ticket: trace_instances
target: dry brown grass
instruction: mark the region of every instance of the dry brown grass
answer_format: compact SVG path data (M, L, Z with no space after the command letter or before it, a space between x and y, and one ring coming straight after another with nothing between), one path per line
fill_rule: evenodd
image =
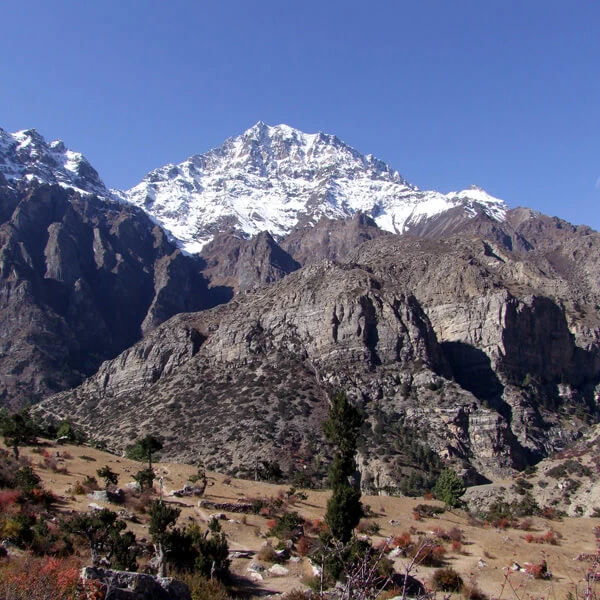
M379 507L378 516L369 519L379 526L379 533L371 537L376 544L389 537L398 539L392 544L399 547L407 538L440 534L449 539L439 541L447 550L444 557L445 565L456 570L466 582L477 580L476 592L497 598L506 584L505 569L515 562L524 567L525 563L538 564L545 559L554 577L550 580L537 580L525 572L511 572L510 580L521 598L547 596L562 598L584 579L588 563L573 560L581 553L594 553L596 549L593 527L600 526L600 518L565 518L559 521L533 517L527 528L538 537L552 530L560 545L527 543L523 530L508 528L504 530L483 526L458 509L416 522L412 513L416 505L428 502L421 498L417 499L380 496L363 498L366 503ZM91 501L86 495L73 495L72 490L76 483L95 476L98 468L107 465L119 475L119 486L127 485L140 468L140 463L99 451L88 447L63 446L49 449L51 454L69 452L67 473L45 469L36 469L45 486L62 499L60 510L67 512L72 510L86 511ZM216 502L237 502L239 498L277 498L282 486L258 482L233 479L217 473L209 473L209 483L204 498ZM163 481L166 502L176 502L181 511L180 524L193 519L205 525L212 511L199 508L195 498L174 498L167 496L170 491L181 488L197 470L193 465L159 463L154 466ZM228 513L227 520L221 522L232 550L253 550L258 552L266 541L268 516ZM307 500L296 500L293 507L306 521L305 532L322 530L328 492L307 490ZM261 589L282 593L303 587L301 578L312 576L307 562L305 558L299 563L287 563L291 573L284 577L267 577L253 584ZM143 511L131 499L127 510L139 512L141 522L128 525L139 538L149 536ZM249 560L235 559L232 565L234 573L248 578ZM425 581L430 580L435 569L431 567L420 567L416 577ZM406 555L393 558L396 570L402 573L409 559ZM41 455L33 453L31 448L24 448L23 454L30 457L35 466ZM462 543L460 550L452 548L452 540ZM121 507L106 505L115 511ZM502 597L509 597L507 588Z

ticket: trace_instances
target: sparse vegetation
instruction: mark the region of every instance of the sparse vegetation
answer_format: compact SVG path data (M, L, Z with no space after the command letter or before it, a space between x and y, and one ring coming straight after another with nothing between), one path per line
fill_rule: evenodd
M29 410L25 409L17 413L9 414L5 409L0 412L0 432L4 439L6 446L11 448L15 459L19 460L19 448L23 445L29 443L35 443L38 435L40 434L40 427L37 421L32 418Z
M127 456L133 460L148 461L147 471L152 470L152 460L163 447L162 441L159 437L149 434L141 438L138 438L133 445L127 448Z
M360 536L351 538L347 544L340 544L331 537L322 518L324 511L320 493L311 492L299 503L296 489L264 485L256 491L256 516L229 515L228 520L208 522L206 527L199 523L192 509L169 504L167 495L162 506L185 511L166 525L163 550L169 574L191 583L194 598L228 598L235 593L216 581L218 577L226 582L229 568L228 541L222 528L232 536L246 529L252 532L241 547L258 550L265 541L256 535L276 532L282 541L267 546L255 558L271 563L285 562L290 556L302 559L310 556L316 564L325 566L325 575L312 580L318 594L322 587L338 585L341 594L350 585L366 590L373 596L389 585L389 591L377 597L383 598L403 594L386 554L393 550L398 565L420 565L420 577L434 586L442 585L433 570L453 570L466 582L470 577L457 566L464 555L476 561L482 538L493 541L490 551L480 554L489 563L478 575L479 585L463 582L462 593L466 599L483 600L501 590L490 585L488 577L509 562L502 549L504 538L512 540L510 546L525 572L510 577L548 578L549 567L557 568L555 544L564 554L571 551L573 543L565 529L567 521L549 526L541 517L516 519L514 503L496 506L494 528L467 519L461 511L453 511L449 520L445 520L439 503L412 504L402 517L398 517L391 499L374 499L377 511L363 510L370 515L354 529L375 537L379 528L381 536L371 543ZM74 552L86 563L104 559L115 569L156 568L150 547L136 539L129 527L147 527L157 502L155 491L126 489L122 517L109 512L80 513L82 519L98 518L110 535L104 538L92 527L91 543L83 528L76 532L53 520L61 507L75 500L64 496L56 506L56 498L41 486L43 481L51 481L56 472L41 468L37 460L56 455L50 448L41 445L33 455L30 449L21 447L19 461L11 453L0 450L0 536L10 541L14 549L8 562L0 556L0 598L6 580L15 586L15 567L26 569L20 559L15 558L15 550L31 561L50 553L62 562L59 570L75 564L77 573L81 564L72 562ZM72 459L68 468L87 484L98 487L93 473L100 479L102 469L93 464L104 465L121 477L130 477L136 466L123 459L107 458L90 450L96 460ZM210 475L210 479L220 485L218 493L230 496L232 502L251 503L253 498L241 497L244 484L232 479L226 485L222 477ZM156 465L156 469L168 482L172 476L171 467ZM413 508L425 523L404 522ZM236 574L248 562L233 564ZM519 527L520 531L503 531L502 527ZM564 565L561 578L555 578L559 586L564 579ZM189 481L190 467L181 482ZM285 566L293 573L295 568L291 562ZM531 495L528 489L519 502ZM71 488L76 477L69 474ZM77 498L77 502L87 504L87 499ZM545 572L540 555L547 561ZM435 587L447 594L449 589ZM55 596L59 600L73 597ZM270 586L277 581L269 578Z
M557 479L564 478L570 475L576 475L582 477L590 477L592 474L592 470L588 467L584 465L579 461L574 459L569 459L553 467L546 472L547 476Z
M105 481L105 488L108 489L109 485L117 485L119 477L117 473L113 471L110 467L106 465L100 469L99 468L96 472L98 476Z

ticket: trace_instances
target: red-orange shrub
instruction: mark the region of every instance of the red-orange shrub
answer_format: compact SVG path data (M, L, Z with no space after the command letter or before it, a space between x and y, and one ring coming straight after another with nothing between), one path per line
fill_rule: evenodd
M542 516L547 519L554 519L556 516L556 512L554 508L552 507L545 507L542 512Z
M395 536L392 540L392 546L397 548L404 549L410 546L412 540L410 533L404 531L401 535Z
M0 493L0 511L4 511L8 507L16 503L20 495L18 491L14 490L2 490Z
M415 562L424 566L438 566L442 564L446 554L446 550L443 545L435 544L429 543L431 542L421 540L421 541L413 546L412 549L409 549L409 553L415 558Z
M84 587L79 576L80 565L74 559L64 559L49 557L37 559L28 556L23 559L11 562L0 570L0 597L12 600L30 600L34 599L55 600L83 600L87 598L91 600L99 600L103 597L98 588L92 582Z
M506 518L501 518L493 521L492 524L495 528L502 530L504 530L508 527L510 523L508 519Z
M549 573L547 568L547 564L545 560L538 564L525 563L525 571L536 579L547 579L551 577Z
M526 518L521 521L519 525L519 528L524 531L528 531L531 529L532 525L533 524L532 519Z
M544 543L550 544L552 545L556 545L558 544L558 540L557 536L555 532L551 530L542 535L543 544Z
M305 536L301 536L296 544L296 549L299 556L303 557L307 556L310 552L310 544Z
M533 536L532 534L528 534L524 537L527 543L535 542L533 543L544 544L557 545L559 539L557 535L554 531L550 530L544 534L540 536Z

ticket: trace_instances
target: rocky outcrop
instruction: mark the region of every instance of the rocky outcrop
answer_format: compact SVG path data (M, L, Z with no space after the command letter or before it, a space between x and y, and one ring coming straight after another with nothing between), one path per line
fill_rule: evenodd
M140 573L111 570L97 567L84 567L81 572L81 578L84 582L89 581L97 582L101 585L101 589L112 599L117 600L191 600L191 594L187 585L177 579L165 577L153 576Z
M403 445L395 441L405 426L419 431L419 443L427 444L437 455L458 466L469 464L474 481L526 465L530 457L527 445L512 431L513 419L501 396L478 397L478 390L452 380L454 370L447 350L439 343L429 319L418 300L398 280L354 264L326 262L304 268L272 286L238 297L228 304L209 311L175 317L114 360L104 363L97 374L75 390L53 397L40 406L47 418L59 419L67 414L115 448L148 430L166 437L166 456L180 460L203 460L208 466L242 474L253 471L261 460L276 460L292 471L305 463L307 444L323 448L320 425L326 414L328 393L333 389L343 389L364 408L368 423L365 446L361 451L364 471L381 487L394 488L403 476L406 459ZM380 420L386 430L383 443L378 440Z
M97 375L75 390L55 396L41 406L48 419L69 416L117 449L127 441L150 431L163 435L168 458L205 462L207 466L240 475L254 474L264 462L277 462L291 473L312 470L322 473L327 452L320 432L331 390L342 389L364 409L367 421L360 461L364 481L376 489L396 490L411 469L439 468L429 453L461 470L471 484L506 475L572 443L598 413L600 370L598 338L600 296L580 265L576 287L568 269L551 267L559 252L554 244L528 241L523 232L517 251L496 239L465 236L432 239L391 236L373 237L341 262L326 260L305 266L269 286L236 296L230 303L208 311L174 317L117 358L103 364ZM597 233L575 232L583 266L591 263L599 243ZM296 248L307 256L311 236L307 236ZM525 228L522 214L512 227L512 232ZM322 244L317 251L335 252L336 245ZM323 221L326 232L336 229ZM339 231L356 226L347 222Z
M299 262L303 265L315 263L325 259L332 260L343 260L365 242L374 239L391 235L382 230L376 225L375 221L363 213L358 212L352 218L342 219L330 219L322 216L316 224L311 221L299 223L281 242L281 246Z
M0 404L17 407L59 390L74 386L97 369L102 360L113 357L140 339L143 333L149 331L176 313L200 309L215 304L207 283L201 274L202 262L181 254L143 212L130 206L79 194L54 186L34 184L0 187L0 203L5 219L0 228Z
M300 267L300 264L281 248L268 232L262 232L249 239L245 239L237 232L231 230L216 235L212 241L203 248L200 255L206 262L203 272L210 280L213 287L220 286L224 289L230 288L233 293L249 291L263 285L277 281Z

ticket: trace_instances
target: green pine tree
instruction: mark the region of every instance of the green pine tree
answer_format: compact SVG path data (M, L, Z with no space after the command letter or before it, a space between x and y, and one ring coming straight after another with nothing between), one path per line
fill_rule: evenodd
M435 498L442 501L448 506L455 507L459 506L461 502L460 499L465 492L465 488L462 482L454 470L450 469L444 469L440 474L432 491Z
M360 500L361 496L360 487L353 482L357 467L355 458L360 430L363 423L363 417L360 411L349 402L345 394L337 393L331 400L328 418L323 425L324 434L327 440L335 445L335 451L334 458L329 470L329 478L332 489L332 496L327 505L326 520L332 536L345 544L351 539L353 531L363 515L363 508Z

